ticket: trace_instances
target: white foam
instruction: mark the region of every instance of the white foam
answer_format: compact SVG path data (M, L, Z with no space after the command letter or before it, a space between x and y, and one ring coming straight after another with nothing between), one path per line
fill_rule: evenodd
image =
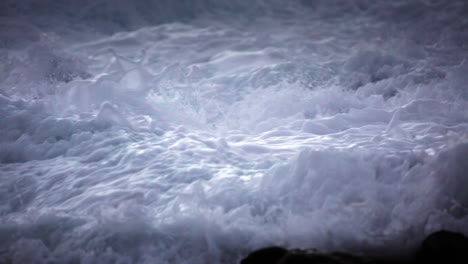
M128 14L117 21L96 20L72 27L75 14L68 18L56 14L48 20L28 1L24 3L24 23L8 16L8 23L25 30L24 38L16 40L21 45L0 47L1 58L6 62L0 69L0 199L0 262L25 263L70 262L97 263L235 263L248 252L261 246L278 245L388 254L405 252L430 232L443 228L467 233L468 199L466 192L468 125L464 39L456 0L435 8L422 3L415 9L419 17L410 19L405 11L410 3L362 3L355 5L337 0L331 2L278 5L272 2L192 4L198 15L182 23L144 24L146 11L124 1L113 3L110 11L79 9L85 17L100 14ZM171 3L156 10L172 10L161 21L187 13L186 5ZM61 3L50 7L50 13L66 9ZM18 31L0 35L16 39ZM44 24L30 25L33 21L50 21ZM255 21L249 10L258 10ZM52 23L62 18L63 25ZM148 0L147 7L157 4Z

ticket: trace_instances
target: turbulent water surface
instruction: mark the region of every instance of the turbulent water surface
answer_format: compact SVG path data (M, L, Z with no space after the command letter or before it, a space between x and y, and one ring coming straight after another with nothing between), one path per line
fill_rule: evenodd
M468 234L468 2L461 0L368 1L364 0L298 1L123 1L35 1L2 0L0 10L0 263L236 263L249 251L264 246L306 247L376 254L404 254L428 234L441 228Z

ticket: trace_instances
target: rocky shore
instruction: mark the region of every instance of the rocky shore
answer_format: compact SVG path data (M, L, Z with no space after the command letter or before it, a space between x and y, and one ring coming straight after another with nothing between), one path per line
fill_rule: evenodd
M431 263L464 264L468 264L468 238L460 233L442 230L431 234L424 240L416 251L405 260L388 260L365 256L359 256L347 253L339 252L322 252L316 249L288 249L276 246L259 249L251 253L239 263L241 264L424 264Z

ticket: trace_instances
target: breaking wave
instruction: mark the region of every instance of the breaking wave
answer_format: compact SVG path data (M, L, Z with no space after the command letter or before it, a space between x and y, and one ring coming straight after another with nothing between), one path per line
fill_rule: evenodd
M247 252L263 246L308 247L385 255L407 253L428 234L443 228L468 234L467 155L468 150L467 37L467 1L311 1L103 1L5 1L0 4L0 196L0 263L237 263Z

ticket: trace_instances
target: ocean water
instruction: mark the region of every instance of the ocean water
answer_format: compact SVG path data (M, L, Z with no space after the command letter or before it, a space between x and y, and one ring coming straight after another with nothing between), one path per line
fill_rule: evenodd
M250 251L265 246L306 247L387 256L405 256L428 234L441 228L468 234L468 2L461 0L368 1L364 0L225 1L103 0L96 1L2 0L0 10L0 263L201 263L236 263Z

